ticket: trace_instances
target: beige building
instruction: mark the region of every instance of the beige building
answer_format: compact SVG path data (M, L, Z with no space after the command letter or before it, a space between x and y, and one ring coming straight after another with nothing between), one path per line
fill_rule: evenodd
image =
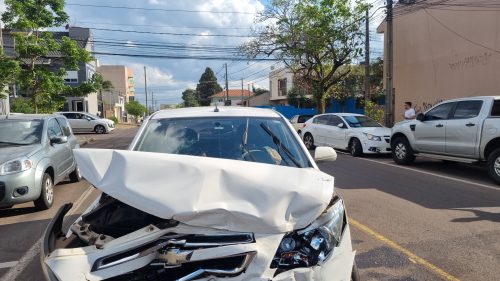
M288 105L287 96L288 91L293 87L293 78L294 76L290 69L286 68L282 68L271 71L269 74L270 101L272 105Z
M224 90L215 94L211 96L210 97L211 103L209 104L214 105L224 105L227 98L230 102L230 106L244 106L247 99L254 95L254 93L250 91L246 90L236 89L229 89L227 92Z
M112 83L113 87L112 91L103 93L102 101L103 105L103 111L105 116L116 116L120 121L127 122L127 117L124 111L124 104L135 99L135 88L133 71L129 68L123 65L102 65L98 67L98 69L104 79L109 81Z
M417 111L424 111L440 101L453 98L483 95L500 95L500 11L492 9L470 7L471 0L452 0L446 2L447 6L438 5L435 0L428 0L425 9L420 4L406 5L396 5L394 11L394 72L393 79L395 94L395 121L402 120L404 101L411 101ZM378 28L378 32L385 33L386 27L385 20ZM459 6L464 3L469 3L469 5Z

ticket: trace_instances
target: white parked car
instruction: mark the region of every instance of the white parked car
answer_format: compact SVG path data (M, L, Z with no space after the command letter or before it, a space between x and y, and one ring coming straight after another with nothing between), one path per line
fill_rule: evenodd
M158 111L144 122L128 151L97 149L75 149L75 157L83 176L104 194L73 224L66 236L62 231L63 216L71 209L71 204L63 205L45 232L42 257L44 272L49 280L237 280L359 280L343 200L334 192L334 178L319 170L314 160L335 160L337 155L331 147L318 147L313 159L290 124L284 117L269 109L229 107L202 107Z
M348 113L329 113L315 116L307 121L302 129L302 134L305 145L308 149L312 149L316 146L328 146L339 149L348 150L354 156L360 156L364 153L368 154L383 153L391 153L390 142L391 130L383 126L365 115Z
M315 115L311 115L304 114L300 115L297 115L293 116L290 120L290 122L293 126L295 130L300 136L302 132L302 130L301 132L304 123L308 120L314 116Z
M92 114L84 112L58 112L57 114L64 115L68 120L74 132L94 132L98 134L102 134L112 132L115 128L115 122L109 119L101 118Z

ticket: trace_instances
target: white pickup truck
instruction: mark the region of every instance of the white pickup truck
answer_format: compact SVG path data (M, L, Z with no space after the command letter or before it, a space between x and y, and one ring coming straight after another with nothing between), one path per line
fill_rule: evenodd
M500 96L486 96L482 97L474 97L449 100L439 103L424 113L418 114L417 119L399 122L392 128L391 141L392 156L395 162L404 165L412 164L416 156L429 157L449 161L468 163L480 162L486 163L490 177L498 184L500 184Z

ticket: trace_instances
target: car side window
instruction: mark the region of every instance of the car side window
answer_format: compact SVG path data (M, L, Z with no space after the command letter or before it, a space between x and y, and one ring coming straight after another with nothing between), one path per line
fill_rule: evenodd
M328 115L323 115L321 116L315 117L315 120L314 118L313 123L317 124L326 125L328 122Z
M493 104L493 106L491 112L491 116L494 117L500 117L500 100L495 100Z
M329 119L328 125L334 126L338 126L340 123L344 123L343 122L339 117L335 115L331 115Z
M63 136L63 133L60 127L58 121L57 123L56 119L50 119L48 123L48 133L49 139L56 137L60 137Z
M63 114L66 118L71 119L76 119L75 114L73 113L65 113Z
M443 120L448 119L450 112L453 107L455 103L446 103L438 106L431 110L425 114L425 120L430 120L428 121L437 120Z
M59 123L65 136L70 136L71 134L71 130L68 123L66 119L62 118L57 118L57 120Z
M301 116L299 116L298 119L298 123L304 123L311 118L311 116L303 115Z
M462 101L458 102L454 113L452 118L455 119L465 119L472 118L478 116L481 110L483 102L479 100L474 100L476 101Z

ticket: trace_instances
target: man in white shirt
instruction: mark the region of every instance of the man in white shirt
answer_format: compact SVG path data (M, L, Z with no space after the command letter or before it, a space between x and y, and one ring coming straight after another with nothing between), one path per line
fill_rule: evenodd
M404 115L404 119L407 120L415 119L416 118L416 114L414 109L412 107L412 103L410 102L405 102L404 105L405 110Z

